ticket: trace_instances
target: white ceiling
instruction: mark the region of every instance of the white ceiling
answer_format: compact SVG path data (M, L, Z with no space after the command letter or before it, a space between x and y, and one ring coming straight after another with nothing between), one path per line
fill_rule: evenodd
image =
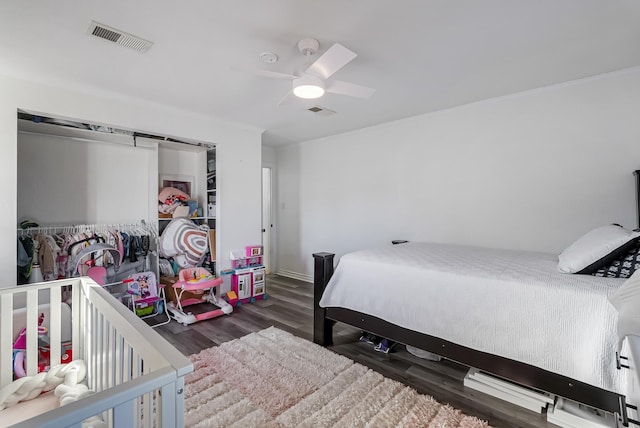
M640 1L636 0L302 0L4 0L0 2L0 73L82 90L102 90L134 96L251 125L265 130L264 143L275 146L303 141L485 99L640 65ZM304 110L305 105L277 106L290 88L290 81L270 79L232 70L231 67L268 70L291 74L306 62L296 49L297 40L310 36L320 40L320 55L336 41L359 55L333 77L378 89L369 101L332 94L324 96L314 103L337 112L325 118ZM144 54L86 35L91 19L154 42L150 50ZM273 65L259 62L259 53L272 50L281 59Z

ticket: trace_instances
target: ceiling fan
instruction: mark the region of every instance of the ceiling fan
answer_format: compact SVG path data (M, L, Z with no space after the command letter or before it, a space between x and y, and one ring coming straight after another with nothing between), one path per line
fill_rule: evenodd
M287 79L292 81L292 88L279 104L282 105L291 103L296 97L306 99L315 99L322 96L327 92L364 99L370 98L374 93L376 89L330 78L331 76L355 58L358 55L337 42L302 72L295 74L288 74L263 70L253 70L253 74L264 77L280 79ZM307 58L319 51L319 42L315 39L307 38L299 41L297 45L299 51Z

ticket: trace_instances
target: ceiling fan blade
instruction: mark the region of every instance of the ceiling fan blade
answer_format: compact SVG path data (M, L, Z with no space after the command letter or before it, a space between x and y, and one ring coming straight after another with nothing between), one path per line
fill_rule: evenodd
M326 83L325 90L328 92L344 95L350 96L363 99L368 99L374 94L376 90L372 88L351 83L337 80L333 80Z
M282 98L278 104L280 106L285 106L294 104L298 99L299 98L294 95L292 90L289 90L287 94Z
M358 55L340 44L335 43L306 70L307 73L314 74L325 79L328 78L351 61Z
M234 71L238 71L247 73L263 77L289 80L296 79L298 76L282 73L265 70L255 69L246 69L238 67L233 66L230 68Z

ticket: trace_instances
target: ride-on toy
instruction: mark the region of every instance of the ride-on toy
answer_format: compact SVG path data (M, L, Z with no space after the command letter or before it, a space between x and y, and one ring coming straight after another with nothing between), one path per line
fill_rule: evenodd
M233 307L222 298L218 299L215 294L215 288L220 286L224 280L215 277L207 270L201 267L181 269L178 274L179 278L172 286L174 290L172 301L167 303L167 308L172 318L185 326L200 321L217 317L222 315L229 314L233 311ZM216 309L198 313L194 313L190 311L186 311L185 308L193 305L197 305L207 303L217 307Z

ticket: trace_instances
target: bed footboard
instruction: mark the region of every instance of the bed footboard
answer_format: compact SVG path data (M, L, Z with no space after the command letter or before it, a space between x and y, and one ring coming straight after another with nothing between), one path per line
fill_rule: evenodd
M314 322L313 339L315 343L325 347L333 344L333 325L336 323L326 318L326 310L320 307L319 303L325 288L333 274L334 268L333 261L336 254L323 252L313 254L314 260Z

